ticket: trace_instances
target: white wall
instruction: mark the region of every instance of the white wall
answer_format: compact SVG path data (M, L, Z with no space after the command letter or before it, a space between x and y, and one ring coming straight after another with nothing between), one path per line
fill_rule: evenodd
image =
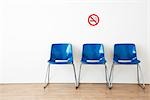
M148 0L147 1L147 49L148 47L147 52L149 52L150 50L150 1ZM150 71L150 66L149 68L150 62L149 63L150 59L150 53L148 53L147 57L148 61L148 65L147 70ZM150 74L148 71L148 76L147 77L149 83L150 81L150 76L149 78Z
M150 50L149 44L150 40L149 31L150 33L147 12L148 14L147 1L149 0L110 0L80 1L82 0L74 1L62 1L58 0L54 2L55 1L43 0L8 0L3 2L2 13L3 23L2 42L1 49L1 53L0 78L0 83L40 83L44 82L44 79L47 65L47 61L49 58L50 47L52 43L60 43L65 42L73 44L75 66L78 74L79 67L79 63L81 55L82 44L87 43L103 43L105 47L106 58L108 62L109 70L112 62L112 57L113 47L114 43L121 43L128 42L135 43L137 47L138 56L142 62L141 64L144 74L146 83L150 83L149 73L150 69L148 65L150 65L150 53L147 51ZM83 65L83 72L81 78L81 82L93 82L98 83L105 82L104 69L101 65L99 66L88 65L87 67ZM115 68L114 82L125 83L136 83L136 66L119 66ZM56 66L52 65L52 73L51 82L60 82L69 83L74 81L73 76L73 72L72 67L68 65L62 66ZM93 27L90 26L87 21L88 16L93 13L99 14L101 21L97 26Z

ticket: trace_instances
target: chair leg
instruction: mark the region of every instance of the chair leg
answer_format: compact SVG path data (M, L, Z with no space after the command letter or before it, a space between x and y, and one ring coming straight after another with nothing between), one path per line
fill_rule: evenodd
M72 63L74 72L75 82L75 86L77 90L77 77L76 76L75 65L73 64Z
M50 78L49 80L50 72L50 64L48 64L46 75L45 80L46 83L46 77L48 81L47 83L44 87L45 90L46 88L49 84L49 82Z
M140 84L139 77L139 72L138 63L137 66L137 78L138 84Z
M113 88L112 87L113 74L114 68L114 64L113 62L111 69L109 79L109 89Z
M105 67L105 75L106 81L106 85L109 87L108 75L108 71L106 63L105 65L104 63Z
M143 89L145 89L145 86L143 74L141 68L139 64L137 64L137 77L138 85ZM140 82L140 78L142 78L142 83ZM140 72L140 73L139 74L139 72Z
M82 68L82 64L81 62L80 66L78 79L78 84L77 89L80 85L80 77Z

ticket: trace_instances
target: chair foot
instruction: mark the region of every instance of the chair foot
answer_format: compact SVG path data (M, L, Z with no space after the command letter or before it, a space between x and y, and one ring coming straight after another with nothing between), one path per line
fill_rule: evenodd
M78 88L78 86L76 86L76 91Z
M109 86L110 91L112 88L112 86Z
M145 84L137 84L143 89L145 89Z
M78 89L80 85L80 82L76 87L76 89Z
M108 87L110 89L112 89L112 84L109 84Z
M45 90L49 84L48 82L44 87Z

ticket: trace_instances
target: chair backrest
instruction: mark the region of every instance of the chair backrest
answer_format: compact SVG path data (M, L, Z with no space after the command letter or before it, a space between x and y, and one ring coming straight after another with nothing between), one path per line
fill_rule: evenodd
M132 58L137 59L136 52L136 48L135 44L115 44L114 47L114 59L121 60L131 60L134 59Z
M68 59L72 62L73 62L73 58L72 49L72 45L70 44L52 44L51 50L51 54L50 59L53 60L68 60Z
M104 46L101 44L85 44L83 45L82 56L82 60L98 60L103 57L104 57Z

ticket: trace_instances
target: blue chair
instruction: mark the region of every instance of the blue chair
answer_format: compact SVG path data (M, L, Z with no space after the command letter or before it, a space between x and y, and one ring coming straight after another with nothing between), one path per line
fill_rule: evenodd
M79 71L78 82L78 88L80 84L80 80L81 68L83 64L101 64L105 65L105 70L106 82L108 86L107 71L107 69L106 62L104 54L104 48L103 44L84 44L83 46L82 55L80 67Z
M75 67L73 61L73 60L72 45L70 44L52 44L50 57L50 61L49 59L48 62L49 63L47 69L47 71L45 79L47 78L47 82L48 81L46 85L45 84L44 89L49 85L49 81L50 71L50 64L69 64L73 65L74 74L75 80L75 86L77 86L77 82L76 75Z
M120 65L124 64L129 65L137 65L137 80L139 85L144 89L145 87L144 80L141 68L139 64L140 62L137 58L136 48L135 44L115 44L114 47L114 52L113 63L111 68L109 80L110 84L110 89L112 86L112 82L113 74L112 76L113 72L114 66L120 64ZM140 75L141 73L141 77L143 81L142 85L140 82L140 81Z

